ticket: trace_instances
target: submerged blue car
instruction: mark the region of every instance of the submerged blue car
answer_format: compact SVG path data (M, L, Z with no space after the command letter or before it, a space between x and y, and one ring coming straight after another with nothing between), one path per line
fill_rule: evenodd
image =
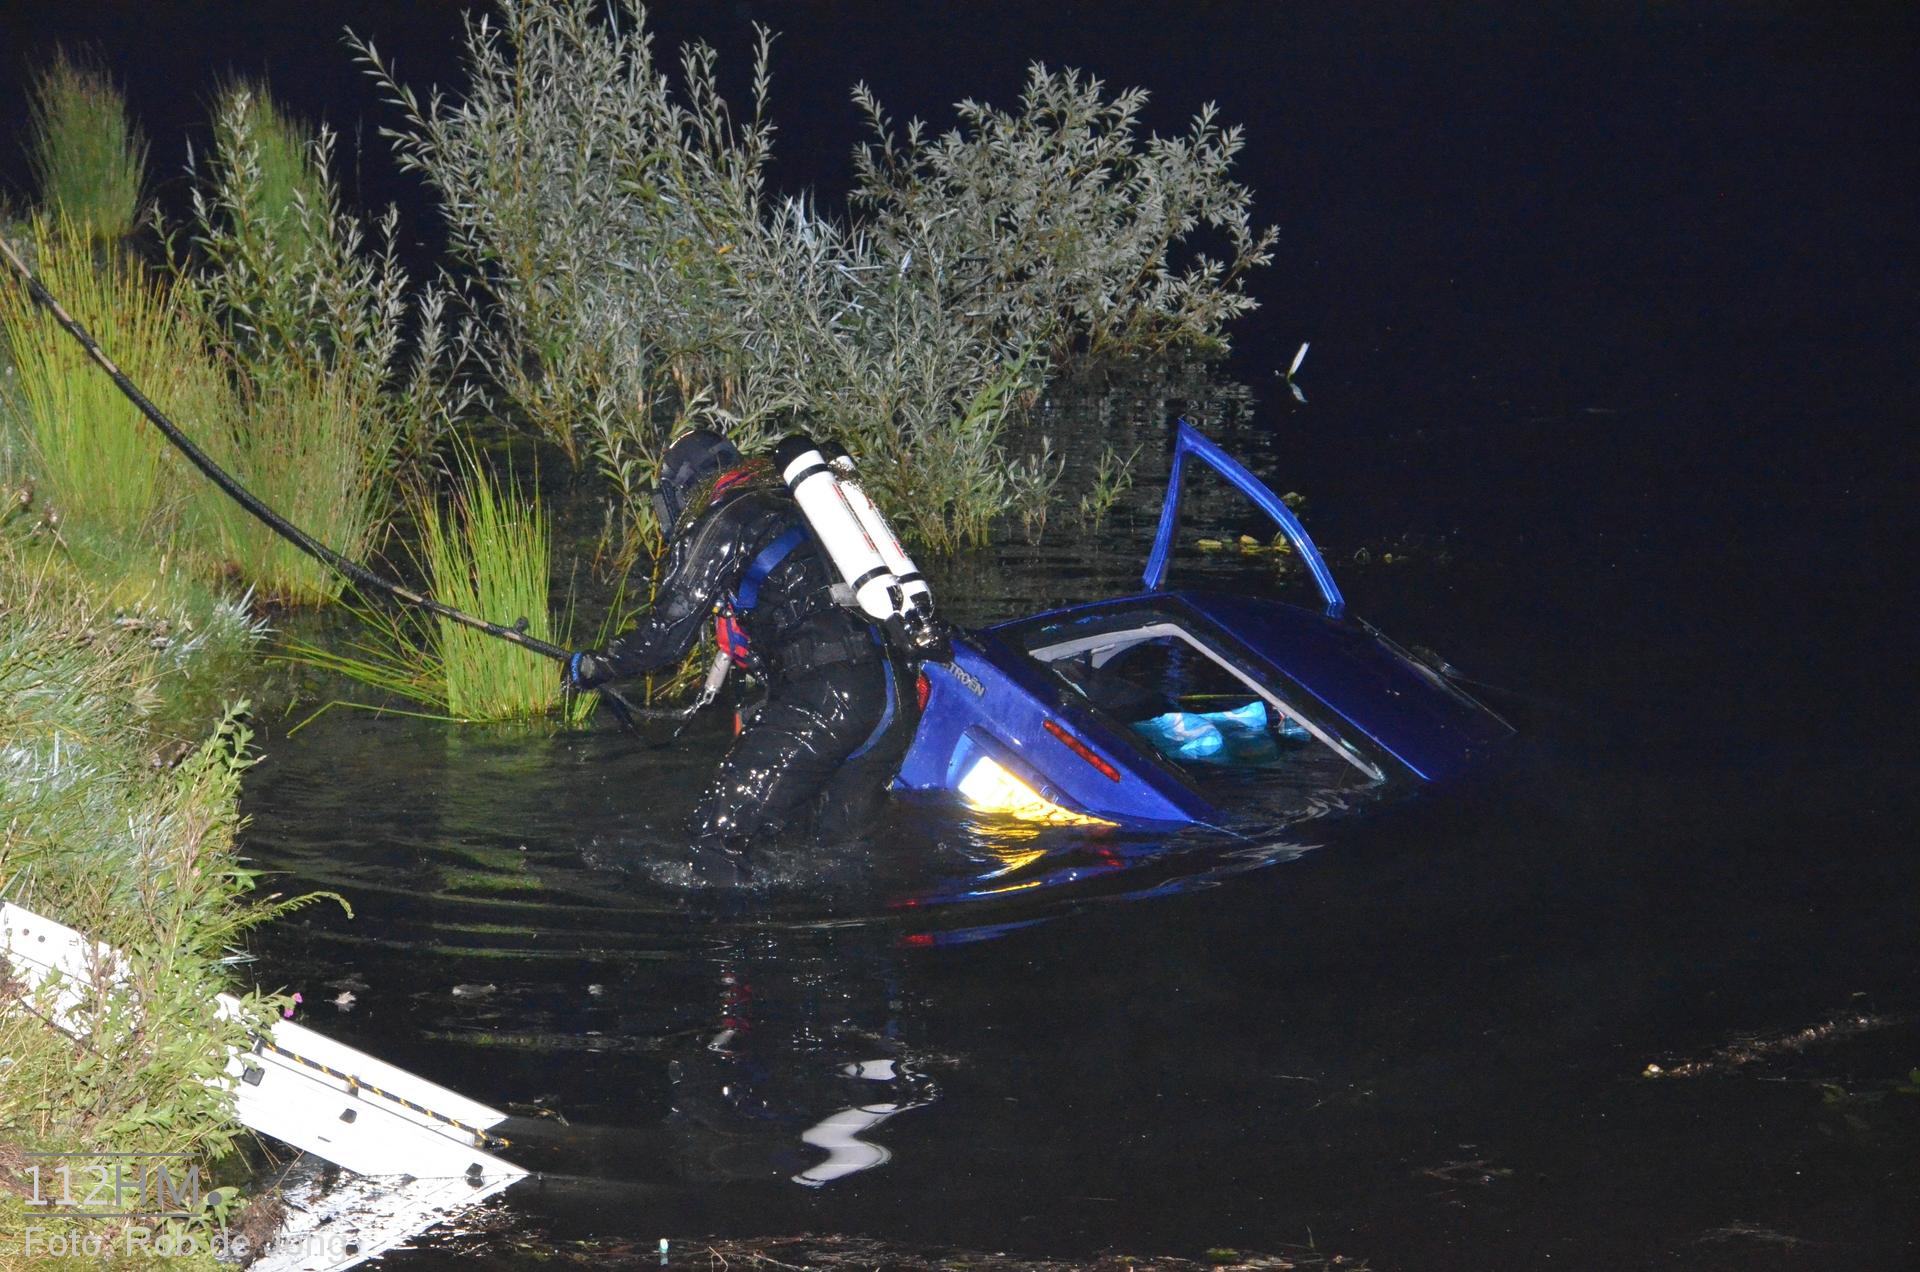
M1227 826L1261 781L1305 773L1327 788L1438 783L1458 779L1495 754L1512 727L1449 679L1350 615L1321 555L1292 511L1249 471L1183 420L1178 423L1171 475L1141 593L1047 612L954 637L951 660L926 665L920 680L923 718L895 785L901 790L951 793L979 811L1042 824L1144 827ZM1324 603L1319 610L1245 595L1162 590L1177 525L1183 470L1190 457L1208 463L1276 520L1311 573Z

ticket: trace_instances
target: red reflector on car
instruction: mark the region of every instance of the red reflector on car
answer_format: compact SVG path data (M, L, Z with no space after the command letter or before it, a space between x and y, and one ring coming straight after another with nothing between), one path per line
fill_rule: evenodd
M1121 780L1120 773L1109 763L1092 750L1089 746L1052 720L1044 720L1044 728L1081 758L1095 768L1110 780L1117 782Z

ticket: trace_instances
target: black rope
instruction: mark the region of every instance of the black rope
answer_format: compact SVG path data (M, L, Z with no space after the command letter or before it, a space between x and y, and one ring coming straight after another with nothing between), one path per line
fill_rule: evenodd
M380 575L311 537L256 497L210 457L154 405L98 345L84 327L58 303L5 237L0 235L0 251L24 281L32 299L50 312L58 324L79 342L91 359L109 375L124 396L199 470L252 515L301 550L360 586L384 592L401 602L563 663L570 658L572 652L534 637L514 627L504 626L456 609ZM598 689L619 721L631 730L636 709L608 685Z

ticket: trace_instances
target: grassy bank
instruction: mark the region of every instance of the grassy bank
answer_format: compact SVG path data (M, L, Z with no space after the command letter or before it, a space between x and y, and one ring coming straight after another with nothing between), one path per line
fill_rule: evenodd
M237 1210L237 1193L212 1188L220 1170L242 1174L233 1154L243 1134L220 1076L231 1048L275 1015L276 1001L246 994L239 1019L216 1019L214 996L243 989L235 973L244 932L284 907L260 897L235 848L241 775L251 761L243 691L257 675L264 627L249 613L249 576L197 478L10 276L0 286L0 895L115 947L125 965L102 971L63 1016L43 988L0 977L0 1269L156 1262L157 1235L194 1235L201 1254L165 1266L211 1266L210 1237ZM44 188L33 220L3 227L55 291L148 393L222 449L245 427L244 398L219 357L217 331L185 282L148 271L124 243L136 217L141 165L118 96L103 78L62 62L42 82L31 151ZM187 1214L164 1223L84 1216L28 1205L36 1186L49 1198L60 1161L27 1154L179 1153L201 1170L202 1194ZM90 1198L83 1172L74 1189Z
M272 911L250 901L252 878L234 854L239 780L248 761L245 718L220 706L251 658L260 632L242 607L154 567L143 598L111 600L19 501L13 501L0 534L0 884L6 898L110 943L126 956L126 975L89 987L71 1021L84 1026L75 1037L48 1024L50 1004L18 983L0 984L0 1267L59 1266L20 1245L31 1225L44 1234L119 1234L126 1221L64 1219L25 1206L24 1152L186 1152L208 1172L236 1146L230 1093L211 1082L245 1032L245 1021L219 1022L211 1012L214 994L237 989L230 961L242 933ZM186 1223L204 1233L225 1213L215 1205ZM251 1017L269 1020L274 1004L249 997ZM73 1266L98 1266L90 1255Z

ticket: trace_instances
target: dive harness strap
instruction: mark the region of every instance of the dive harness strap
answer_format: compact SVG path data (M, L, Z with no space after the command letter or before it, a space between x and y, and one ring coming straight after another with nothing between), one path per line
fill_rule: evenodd
M807 523L793 525L759 551L743 573L733 595L716 616L717 653L695 702L680 714L686 720L711 704L717 697L732 666L742 661L750 651L738 617L757 609L765 580L799 547L813 538ZM788 678L840 664L874 656L881 638L870 626L863 632L803 643L801 647L765 659L783 677ZM888 706L881 725L856 754L869 750L892 719L896 694L890 672L888 678ZM826 618L836 610L823 610L800 618L796 626Z
M778 671L784 677L789 678L842 663L871 658L884 659L884 651L869 629L865 632L809 643L809 647L782 658L778 664Z
M779 656L768 656L767 661L776 665L783 676L790 677L871 656L881 636L863 621L864 631L806 643L797 651L790 647ZM809 523L804 520L790 528L760 552L744 574L733 603L733 609L739 613L751 612L758 604L760 587L771 573L801 544L816 539ZM839 608L836 597L836 608L797 615L792 624L795 629L827 618ZM865 619L855 610L855 618Z
M717 697L734 662L744 662L750 652L745 634L735 615L750 611L757 605L760 588L767 578L808 535L804 526L794 526L761 549L745 571L732 599L716 617L716 637L719 648L704 680L701 692L681 716L687 720L710 705Z
M736 591L733 607L738 612L752 611L756 606L760 588L767 578L809 534L804 523L792 527L760 551L746 570Z
M867 738L847 758L847 762L859 759L875 747L893 724L898 708L899 692L896 686L896 670L891 661L883 658L881 669L883 674L886 692L886 702L881 718ZM875 631L874 640L876 645L881 645L881 636Z

